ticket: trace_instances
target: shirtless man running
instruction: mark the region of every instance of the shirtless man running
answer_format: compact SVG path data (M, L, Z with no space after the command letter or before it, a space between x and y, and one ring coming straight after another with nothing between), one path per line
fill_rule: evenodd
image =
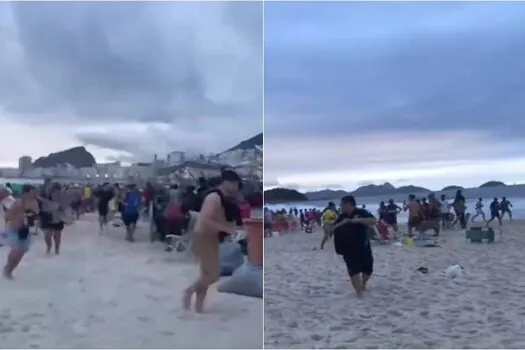
M415 195L410 194L408 198L408 203L405 203L403 210L408 212L408 235L412 237L412 230L418 228L424 220L424 216L421 205L416 200Z
M184 308L189 310L191 306L191 300L194 294L196 295L195 306L196 313L202 313L205 299L209 286L218 281L220 277L220 271L219 248L220 240L219 236L223 234L235 234L236 230L236 223L233 219L228 217L225 198L236 198L240 186L241 180L238 174L231 170L227 170L222 173L221 184L214 190L212 190L205 195L197 224L196 224L193 247L194 253L200 265L200 274L196 282L187 288L184 293L183 304Z
M29 226L28 219L35 218L39 211L39 207L37 199L37 193L34 187L30 185L24 185L22 191L21 197L14 202L6 213L7 223L7 235L8 243L11 249L8 255L6 264L3 270L4 277L8 279L13 279L13 271L19 264L29 248L31 236L29 232Z

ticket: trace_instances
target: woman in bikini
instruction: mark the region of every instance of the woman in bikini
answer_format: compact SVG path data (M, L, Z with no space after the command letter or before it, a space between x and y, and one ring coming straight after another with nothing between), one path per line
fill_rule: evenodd
M24 185L22 188L22 195L12 205L6 213L7 223L7 240L11 249L8 255L6 264L3 271L4 276L8 279L13 279L13 271L19 264L28 250L29 249L31 236L29 232L29 228L34 221L39 212L39 208L36 189L30 185Z

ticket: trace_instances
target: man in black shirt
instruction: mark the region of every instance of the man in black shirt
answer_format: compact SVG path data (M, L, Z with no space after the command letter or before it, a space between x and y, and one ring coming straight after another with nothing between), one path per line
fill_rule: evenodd
M365 289L367 283L373 272L373 256L368 234L369 226L373 226L377 223L375 217L368 211L364 209L356 207L356 202L354 196L346 196L341 199L341 206L342 212L337 219L334 226L334 244L336 253L342 256L345 262L352 284L359 298L362 294Z
M105 183L96 191L95 195L98 199L98 209L99 219L100 233L102 236L104 229L108 225L109 203L114 196L114 191L109 183Z
M500 204L497 197L494 197L494 198L490 205L491 218L487 221L487 225L493 221L495 219L497 219L499 223L500 226L502 226L502 222L499 210L500 210Z

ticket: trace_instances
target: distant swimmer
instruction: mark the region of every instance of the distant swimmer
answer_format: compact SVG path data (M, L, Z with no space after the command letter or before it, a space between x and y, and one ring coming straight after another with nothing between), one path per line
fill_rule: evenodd
M478 217L479 216L481 216L483 221L487 221L486 220L485 214L483 210L484 205L481 196L476 203L475 208L476 213L472 216L471 221L474 222L474 219Z
M504 197L502 197L502 199L500 203L501 213L501 218L502 220L504 216L506 212L507 213L510 219L511 222L512 220L512 212L510 209L512 206L511 202Z

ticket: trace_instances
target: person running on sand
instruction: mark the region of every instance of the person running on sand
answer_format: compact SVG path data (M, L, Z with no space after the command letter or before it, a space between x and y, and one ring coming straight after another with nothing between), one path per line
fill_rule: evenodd
M331 237L333 233L333 227L335 222L337 218L337 213L335 203L329 202L327 207L323 210L322 215L322 219L323 229L324 235L321 242L320 249L324 249L324 246Z
M189 310L191 306L191 300L194 294L196 295L195 306L195 310L198 314L203 312L205 298L209 287L214 283L218 281L220 277L220 268L219 251L220 237L227 235L234 235L236 232L236 224L233 211L229 204L237 205L232 201L229 201L226 197L235 199L241 186L241 179L236 172L230 170L226 170L222 173L221 182L216 189L212 190L205 194L200 212L200 216L196 225L193 246L194 253L199 263L200 269L200 274L197 280L185 290L184 294L183 303L184 308Z
M47 198L42 197L40 198L42 215L41 216L41 227L44 233L44 240L46 244L46 253L50 254L54 242L54 251L56 255L60 254L61 235L64 228L64 221L65 209L63 204L62 191L60 184L54 184L51 188Z
M510 209L512 206L511 202L506 199L506 197L502 197L501 204L500 202L501 214L501 218L502 220L504 216L506 212L507 213L510 219L511 222L512 220L512 212Z
M96 191L96 197L98 197L98 209L99 219L100 235L102 235L109 222L108 218L109 212L109 203L114 196L114 192L113 189L109 183L106 183L101 186L101 188Z
M361 297L373 272L374 261L368 232L370 226L375 226L377 222L375 217L368 211L364 209L356 207L356 199L352 196L348 195L341 199L341 206L342 212L334 223L334 242L335 252L343 257L351 283L358 297Z
M451 219L451 215L450 210L451 206L448 202L448 201L445 195L443 194L440 199L441 207L441 221L442 229L444 230L450 228Z
M438 200L436 198L434 193L430 193L428 196L428 202L427 219L428 223L427 227L430 227L434 232L437 237L440 232L441 209L442 203Z
M392 227L394 233L398 233L398 229L397 216L402 209L402 208L397 205L392 198L388 201L388 205L386 205L384 214L383 218L385 222L386 225Z
M472 222L474 222L474 219L478 217L479 216L481 216L483 221L487 221L486 220L485 214L483 210L484 205L482 201L482 200L481 196L476 203L475 208L476 213L472 216L471 221Z
M403 210L408 212L408 235L412 237L412 229L416 229L420 226L424 219L424 214L420 203L416 199L415 195L411 194L408 198L408 204L406 201L404 204Z
M502 226L502 222L500 214L500 205L497 198L495 196L494 198L490 205L490 209L491 217L486 223L487 225L491 223L494 219L498 219L499 225Z
M129 185L128 190L124 195L122 215L122 222L124 223L126 231L126 240L129 242L135 242L134 234L139 217L140 210L141 198L136 186L132 184L133 185Z
M39 211L39 205L37 199L37 191L32 185L24 185L22 188L22 194L11 206L8 210L6 215L7 219L7 237L8 243L11 249L8 255L6 264L3 270L3 275L8 279L13 279L13 272L23 258L25 254L29 249L31 237L29 230L30 222L34 220Z

